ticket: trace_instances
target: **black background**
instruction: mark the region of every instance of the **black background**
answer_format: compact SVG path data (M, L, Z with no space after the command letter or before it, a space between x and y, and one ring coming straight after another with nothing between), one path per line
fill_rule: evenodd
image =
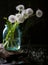
M42 10L43 12L43 17L39 19L35 17L32 19L32 17L30 18L32 22L38 22L36 23L32 23L32 25L30 24L29 28L27 24L26 23L28 22L21 24L21 28L22 28L23 26L23 30L21 29L22 31L23 32L22 43L23 44L29 44L27 43L31 44L30 43L33 45L37 45L41 46L39 45L43 46L47 46L48 40L48 27L47 14L47 4L46 0L0 0L0 42L2 43L3 38L2 37L2 33L4 28L5 22L3 19L4 16L8 17L10 14L15 14L17 12L15 8L18 4L22 4L25 5L25 8L30 7L34 9L32 10L36 11L38 8ZM27 25L27 26L26 27L26 25ZM26 31L26 29L27 29L27 30ZM24 33L24 31L25 31L25 32Z

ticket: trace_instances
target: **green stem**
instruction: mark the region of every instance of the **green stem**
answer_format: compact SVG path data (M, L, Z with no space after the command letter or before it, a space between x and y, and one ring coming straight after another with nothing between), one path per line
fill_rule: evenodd
M6 39L7 41L9 37L10 38L12 35L12 33L13 35L16 28L19 24L18 22L15 22L13 26L9 31L6 37Z
M6 41L4 45L3 43L4 48L8 43L8 41Z
M13 46L12 42L14 39L14 34L16 27L20 24L17 22L15 22L13 26L8 32L8 34L7 34L5 39L6 41L4 45L5 48L6 44L8 48L7 40L8 41L12 44L10 45Z

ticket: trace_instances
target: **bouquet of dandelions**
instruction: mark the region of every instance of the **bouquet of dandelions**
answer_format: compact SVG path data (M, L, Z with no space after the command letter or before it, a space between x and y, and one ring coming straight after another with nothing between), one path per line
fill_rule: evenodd
M8 32L4 40L3 41L4 45L3 43L4 48L6 45L8 47L10 42L11 45L14 45L12 43L14 39L14 34L15 30L17 27L17 25L18 27L20 23L22 23L28 18L33 15L35 15L33 13L34 13L33 9L29 8L25 9L24 5L18 5L16 8L17 11L18 9L18 13L14 15L11 15L7 18L9 19L5 18L3 18L7 20L7 23L6 25L8 25ZM43 13L39 8L36 12L36 14L35 14L37 17L41 17ZM5 42L4 43L4 41L5 41Z

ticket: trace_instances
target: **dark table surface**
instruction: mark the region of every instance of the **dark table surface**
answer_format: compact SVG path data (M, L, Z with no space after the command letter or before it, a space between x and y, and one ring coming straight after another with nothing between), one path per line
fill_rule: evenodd
M41 48L36 47L32 47L30 48L25 46L18 52L15 51L15 52L8 51L3 48L2 44L0 44L0 65L10 65L23 64L31 64L35 65L33 64L40 65L47 65L48 63L48 49L47 48L43 48L39 47Z

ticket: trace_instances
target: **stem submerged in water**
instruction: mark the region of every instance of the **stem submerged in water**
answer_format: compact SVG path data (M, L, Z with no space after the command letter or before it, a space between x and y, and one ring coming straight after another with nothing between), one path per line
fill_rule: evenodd
M5 40L4 47L7 45L7 48L9 44L8 43L10 43L12 47L14 45L12 43L14 39L14 34L15 30L19 24L18 22L15 22L11 28L8 32L5 39L6 41ZM7 41L9 42L7 43L6 44Z

